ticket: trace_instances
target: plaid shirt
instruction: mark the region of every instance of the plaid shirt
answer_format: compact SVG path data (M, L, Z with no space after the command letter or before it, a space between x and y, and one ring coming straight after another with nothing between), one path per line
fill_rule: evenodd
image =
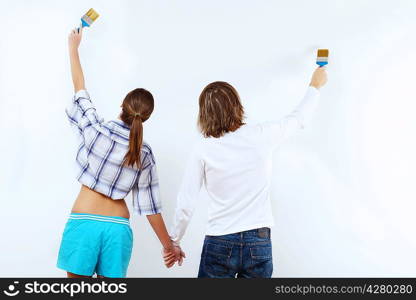
M123 165L123 159L128 150L130 128L120 120L106 122L98 116L95 108L88 94L84 89L76 93L66 112L72 126L75 130L79 139L79 145L76 157L76 162L79 172L76 180L92 189L113 199L124 199L132 190L133 206L135 212L142 215L156 214L161 212L158 180L155 160L149 144L143 143L141 153L142 170Z

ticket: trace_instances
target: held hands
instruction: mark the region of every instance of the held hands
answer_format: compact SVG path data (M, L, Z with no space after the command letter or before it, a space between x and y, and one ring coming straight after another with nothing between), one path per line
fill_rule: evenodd
M310 86L314 87L318 89L326 84L327 80L327 76L326 69L325 67L318 67L314 72L311 79Z
M179 265L182 265L183 259L185 257L185 253L184 253L176 242L172 240L167 231L161 213L156 213L158 214L153 214L147 215L147 218L152 227L154 231L158 237L163 247L162 253L165 265L168 268L172 267L177 261Z
M82 37L82 26L78 27L80 28L76 28L71 31L68 37L68 41L69 49L72 50L77 50L80 44Z
M186 258L185 253L181 250L180 246L174 243L172 243L172 247L170 248L164 248L163 251L163 257L166 268L170 268L176 263L174 262L178 262L178 265L181 266L183 262L183 258Z

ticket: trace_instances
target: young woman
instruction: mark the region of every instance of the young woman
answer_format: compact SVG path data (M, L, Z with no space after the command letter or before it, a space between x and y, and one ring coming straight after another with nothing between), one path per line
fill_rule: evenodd
M154 102L152 94L147 90L139 88L128 93L121 105L122 110L118 120L105 122L99 117L89 96L85 89L84 78L78 54L78 49L82 36L82 30L74 29L69 36L69 52L72 76L75 92L75 96L66 111L68 117L79 138L76 162L79 172L77 178L82 186L64 230L57 263L57 267L67 271L68 277L92 277L95 273L100 277L125 277L131 255L133 238L129 222L129 212L124 199L131 190L132 192L134 212L145 215L162 244L166 266L170 267L178 260L180 265L184 256L179 247L174 245L170 239L160 212L161 208L155 160L150 146L143 142L143 124L150 116L153 110Z
M205 87L199 98L199 114L198 123L204 137L195 147L190 158L179 194L171 235L172 240L178 244L181 239L192 216L201 186L204 184L210 197L208 223L201 258L198 277L271 277L273 269L270 228L273 224L270 199L270 186L272 163L272 153L283 141L295 131L304 127L316 107L318 99L318 89L326 83L326 72L324 68L318 68L314 73L309 87L304 98L293 112L281 120L252 125L247 125L243 122L244 110L237 92L231 85L225 82L214 82Z

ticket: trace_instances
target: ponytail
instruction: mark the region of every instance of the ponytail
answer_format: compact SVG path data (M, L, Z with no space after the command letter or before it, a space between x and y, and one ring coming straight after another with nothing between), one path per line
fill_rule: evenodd
M129 139L129 144L128 151L125 156L125 164L132 167L136 165L140 170L141 166L141 149L143 141L143 124L140 116L135 116L133 119L130 130Z
M127 125L130 127L128 150L124 158L124 165L136 167L141 170L141 149L143 142L143 123L149 118L153 111L154 105L154 100L152 95L149 91L139 88L128 93L122 103L122 111L119 118Z

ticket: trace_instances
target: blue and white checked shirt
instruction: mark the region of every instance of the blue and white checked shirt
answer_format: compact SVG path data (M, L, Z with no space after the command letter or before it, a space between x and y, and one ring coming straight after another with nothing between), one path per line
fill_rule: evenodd
M142 215L156 214L161 212L161 206L157 173L155 160L150 146L144 142L141 151L142 170L123 165L123 159L128 150L130 128L120 120L104 122L98 115L87 91L81 89L75 95L66 111L68 117L79 138L79 145L76 157L76 162L79 172L76 179L81 183L92 189L113 199L124 199L132 190L133 206L135 212Z

